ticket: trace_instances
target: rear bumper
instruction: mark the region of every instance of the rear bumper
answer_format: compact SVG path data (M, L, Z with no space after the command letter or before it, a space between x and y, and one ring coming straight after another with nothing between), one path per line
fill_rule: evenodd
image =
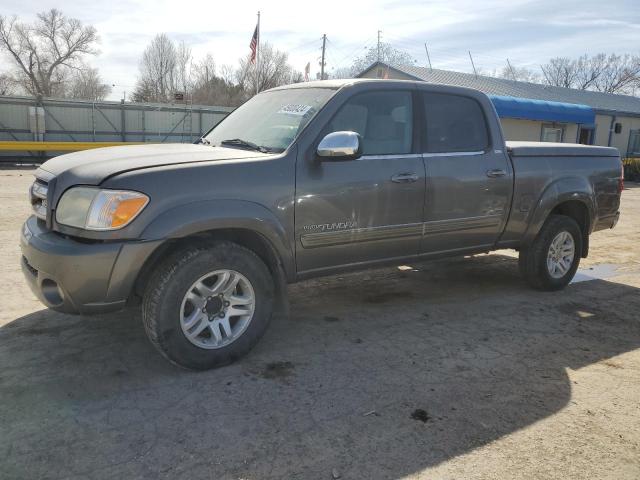
M24 223L21 236L22 268L26 280L33 292L42 303L52 309L66 313L100 313L118 310L124 307L131 292L138 273L147 258L160 242L116 242L86 243L62 236L45 228L33 215Z
M613 228L617 225L620 216L620 212L616 212L616 214L603 217L599 218L593 229L594 232Z
M617 224L619 220L620 214L620 212L617 212L615 215L610 228L614 228Z

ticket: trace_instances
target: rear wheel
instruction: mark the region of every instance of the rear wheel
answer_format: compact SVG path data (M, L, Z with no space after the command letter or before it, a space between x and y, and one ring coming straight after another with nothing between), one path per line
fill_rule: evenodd
M143 304L143 321L149 339L167 359L185 368L201 370L226 365L246 354L258 341L266 329L272 315L274 294L273 281L268 268L256 254L245 248L229 242L221 242L209 248L192 248L174 255L161 265L151 278L145 292Z
M522 273L528 283L536 289L550 291L559 290L565 287L573 278L579 265L582 249L582 233L577 222L570 217L562 215L552 215L547 220L531 245L520 250L519 265Z

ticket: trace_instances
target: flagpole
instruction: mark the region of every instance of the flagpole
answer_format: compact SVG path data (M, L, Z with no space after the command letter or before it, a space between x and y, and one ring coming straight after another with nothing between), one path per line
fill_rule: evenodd
M259 92L259 77L260 45L260 11L258 11L257 16L258 17L257 24L257 30L256 55L256 94L260 93Z

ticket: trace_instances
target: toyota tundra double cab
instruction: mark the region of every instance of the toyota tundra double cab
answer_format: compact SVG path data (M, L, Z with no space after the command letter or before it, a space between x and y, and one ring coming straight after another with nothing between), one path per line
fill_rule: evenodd
M63 155L47 161L36 171L30 194L33 214L24 225L21 238L23 272L34 293L48 307L62 312L87 314L121 309L127 305L141 305L144 326L150 340L168 360L190 369L206 369L227 364L247 353L265 332L277 302L284 301L287 283L354 269L509 248L519 250L519 267L528 284L540 290L560 290L570 282L582 257L587 257L590 233L616 226L623 182L619 152L613 148L568 144L505 142L497 114L488 96L476 90L416 82L366 79L312 82L276 88L256 95L224 119L195 144L149 144L98 149Z

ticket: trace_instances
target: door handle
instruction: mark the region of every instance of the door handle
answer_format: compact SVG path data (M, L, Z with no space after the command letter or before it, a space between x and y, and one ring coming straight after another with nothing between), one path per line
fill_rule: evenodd
M487 177L492 178L496 178L506 176L506 171L501 169L491 169L486 172Z
M391 177L391 181L395 183L412 183L417 181L419 176L415 173L401 173L394 175Z

